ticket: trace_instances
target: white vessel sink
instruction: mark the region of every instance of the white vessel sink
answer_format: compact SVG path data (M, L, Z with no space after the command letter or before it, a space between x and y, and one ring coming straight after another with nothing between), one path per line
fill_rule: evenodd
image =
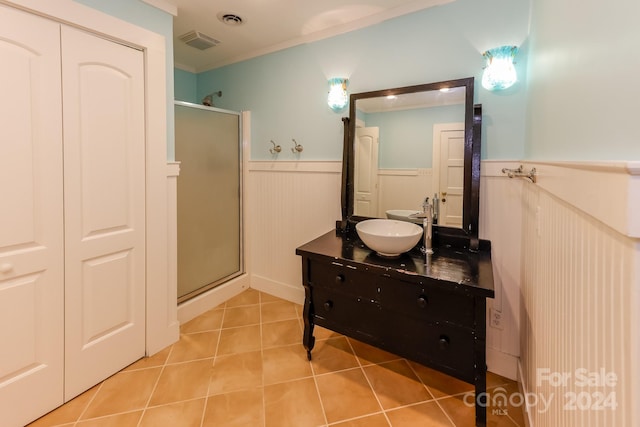
M367 247L377 252L380 256L393 257L398 256L402 253L411 250L420 240L423 233L423 228L415 224L409 222L389 219L372 219L360 222L356 224L356 230L358 235Z
M410 218L409 216L413 214L417 214L421 211L413 210L399 210L388 210L385 212L388 219L392 219L396 220L412 222L418 224L422 224L423 220L420 218Z

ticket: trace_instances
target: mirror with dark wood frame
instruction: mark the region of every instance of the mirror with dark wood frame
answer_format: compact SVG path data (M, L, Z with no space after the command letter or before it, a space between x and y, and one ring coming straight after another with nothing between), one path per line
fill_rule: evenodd
M462 241L470 250L478 250L481 105L474 105L474 78L452 80L351 94L349 108L349 117L344 118L344 143L342 181L342 221L337 225L341 232L351 231L357 222L374 217L388 217L391 212L419 211L425 198L438 198L440 209L439 220L434 229L434 234Z

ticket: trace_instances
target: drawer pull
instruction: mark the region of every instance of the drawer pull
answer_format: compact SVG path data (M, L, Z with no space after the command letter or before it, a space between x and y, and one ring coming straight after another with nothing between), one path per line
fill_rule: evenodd
M426 296L422 295L417 299L417 303L418 307L422 308L426 308L428 301Z
M444 350L448 348L449 346L449 337L445 335L441 335L439 339L439 346L441 350Z
M333 307L333 303L330 299L323 304L325 311L330 311Z
M340 283L344 283L345 279L345 276L342 274L338 274L335 279L335 283L340 284Z

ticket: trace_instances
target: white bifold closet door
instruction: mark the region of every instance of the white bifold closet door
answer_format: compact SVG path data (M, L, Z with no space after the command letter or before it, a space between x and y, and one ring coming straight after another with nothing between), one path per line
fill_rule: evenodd
M145 355L145 146L144 123L144 61L142 52L68 27L62 26L62 49L64 133L64 193L65 263L65 400L72 397Z
M145 355L145 173L144 60L142 52L13 8L0 6L0 167L0 426L21 426L49 411Z
M0 5L0 146L0 425L20 426L34 418L31 414L42 414L63 403L64 302L62 118L59 24Z

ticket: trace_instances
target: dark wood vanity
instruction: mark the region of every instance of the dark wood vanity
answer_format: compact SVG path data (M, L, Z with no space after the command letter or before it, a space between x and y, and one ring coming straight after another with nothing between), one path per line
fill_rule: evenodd
M479 187L481 107L473 104L473 78L350 95L350 118L345 118L345 138L343 170L342 203L343 218L337 222L335 229L297 248L296 254L302 256L302 275L305 292L303 343L310 360L315 342L313 326L318 325L423 364L474 385L476 396L486 396L486 298L494 298L490 242L478 238ZM357 235L354 224L370 218L354 215L354 135L357 100L439 90L451 87L465 87L465 106L464 176L462 229L433 226L433 254L425 255L420 249L422 241L410 251L393 258L382 257L364 245ZM486 398L476 399L476 426L486 426Z
M464 250L440 247L428 259L417 248L394 259L382 258L369 249L355 236L332 231L298 248L296 253L302 256L303 283L305 290L303 343L310 359L314 343L313 328L318 325L423 364L475 385L476 396L486 390L485 326L485 299L494 295L489 243L481 240L481 249L474 253ZM478 425L483 425L485 408L477 406Z

